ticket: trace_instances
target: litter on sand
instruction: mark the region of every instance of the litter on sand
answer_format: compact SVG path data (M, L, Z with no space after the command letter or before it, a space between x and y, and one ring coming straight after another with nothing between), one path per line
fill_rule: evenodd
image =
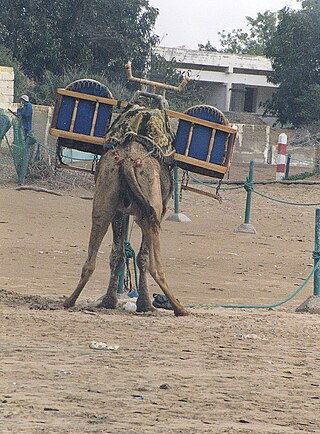
M119 345L110 345L103 342L99 342L93 341L89 344L89 348L96 350L110 350L117 351L119 347Z

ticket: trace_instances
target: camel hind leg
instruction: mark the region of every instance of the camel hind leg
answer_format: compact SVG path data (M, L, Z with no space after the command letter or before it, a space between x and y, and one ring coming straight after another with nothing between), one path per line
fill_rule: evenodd
M126 222L124 214L118 211L115 215L112 223L113 237L113 241L112 250L110 256L110 277L107 292L103 298L99 302L97 306L108 309L115 309L117 304L117 291L119 283L119 276L122 265L123 266L125 259L124 245L125 237L125 228Z
M94 196L92 215L92 224L89 242L87 258L83 267L80 279L78 284L71 296L67 298L63 304L64 308L69 308L73 306L93 273L95 268L97 255L99 248L106 233L116 213L119 199L119 177L113 176L108 178L106 174L102 174L97 178L96 188ZM102 171L100 168L99 176Z
M148 291L147 279L147 275L149 266L149 249L148 244L144 235L142 235L142 241L141 245L140 250L137 256L137 265L139 269L139 295L137 301L137 312L151 312L155 310L151 303ZM143 221L139 223L141 230L144 223Z
M135 172L136 180L141 192L140 195L145 198L145 203L147 203L150 211L153 212L144 215L139 224L143 234L143 239L145 244L145 248L149 253L149 272L167 297L172 305L176 316L185 316L190 314L179 302L175 297L173 293L170 289L166 280L160 257L160 223L164 213L164 208L169 194L171 190L170 178L167 172L162 173L159 163L154 159L150 158L145 160L143 170L138 170ZM147 307L149 298L146 287L143 295L142 292L140 297L141 301L141 307ZM163 182L167 188L161 188Z
M173 308L175 316L186 316L190 314L180 303L176 298L173 293L170 289L167 282L161 261L160 254L160 227L151 223L151 224L144 226L144 234L148 240L149 254L149 271L151 275L156 282L169 300Z

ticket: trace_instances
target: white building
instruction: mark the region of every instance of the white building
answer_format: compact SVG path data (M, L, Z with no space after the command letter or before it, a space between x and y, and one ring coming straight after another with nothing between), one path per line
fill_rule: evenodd
M175 48L159 47L156 52L168 61L175 60L177 68L181 71L189 71L191 78L198 80L207 86L205 86L207 97L205 103L212 105L223 111L228 111L246 112L260 114L264 113L263 103L270 99L276 88L275 84L270 83L267 78L272 70L271 62L266 58L261 56L241 55L227 53L192 50L181 48Z

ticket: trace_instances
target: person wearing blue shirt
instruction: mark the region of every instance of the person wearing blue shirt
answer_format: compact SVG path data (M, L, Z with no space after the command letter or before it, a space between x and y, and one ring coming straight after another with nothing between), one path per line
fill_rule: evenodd
M37 142L32 132L32 118L33 110L32 105L27 94L20 97L20 106L17 110L16 116L20 119L21 127L24 132L24 146L21 151L21 156L20 160L16 165L18 177L18 182L20 185L24 183L30 161L39 158L39 146L36 151L33 146Z
M32 111L33 113L32 105L27 95L23 95L20 97L20 101L21 107L17 109L17 115L21 117L22 121L22 125L25 133L25 136L28 136L28 133L31 133L32 129Z

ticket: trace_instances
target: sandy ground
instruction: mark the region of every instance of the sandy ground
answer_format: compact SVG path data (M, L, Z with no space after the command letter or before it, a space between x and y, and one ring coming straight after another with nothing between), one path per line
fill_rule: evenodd
M96 271L80 298L76 309L70 311L42 309L38 306L54 306L75 288L85 258L90 225L91 201L80 198L91 194L79 189L63 192L61 196L32 191L16 191L14 183L0 186L0 358L0 433L316 433L320 432L319 315L299 314L294 311L313 292L312 279L295 298L282 306L271 309L229 309L214 306L218 304L269 305L284 299L300 286L311 271L313 262L315 208L283 205L253 194L251 221L257 231L256 235L234 233L244 219L245 193L243 189L222 191L223 203L192 193L184 193L181 209L193 222L186 224L164 221L162 231L162 256L168 279L177 297L185 306L205 304L191 309L191 317L175 318L170 311L161 310L152 315L129 313L122 310L93 312L81 310L103 294L108 280L108 258L112 239L108 234L100 250ZM320 202L320 185L306 186L256 185L256 190L276 198L303 203ZM257 167L255 179L275 179L274 168ZM119 346L118 350L95 350L88 347L93 340ZM232 167L231 178L244 180L248 167ZM139 231L134 224L131 236L132 246L138 251ZM150 294L160 291L150 279Z

